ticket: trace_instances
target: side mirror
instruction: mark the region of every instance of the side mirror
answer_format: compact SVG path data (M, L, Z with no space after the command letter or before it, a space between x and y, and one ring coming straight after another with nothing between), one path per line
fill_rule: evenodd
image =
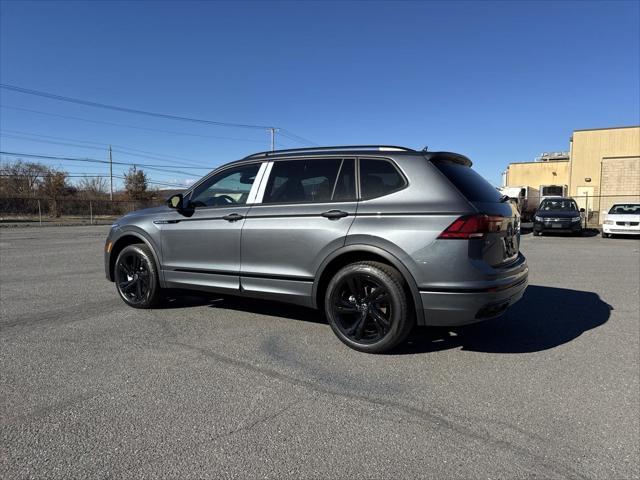
M582 213L586 212L585 211L585 208L580 208L579 212L580 211Z
M170 208L174 209L179 210L179 211L183 209L183 195L181 194L176 194L172 196L167 200L167 204Z

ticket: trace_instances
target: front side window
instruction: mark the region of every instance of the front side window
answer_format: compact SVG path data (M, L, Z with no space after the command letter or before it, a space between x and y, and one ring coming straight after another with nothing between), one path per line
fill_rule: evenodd
M331 201L342 161L341 159L310 159L304 160L276 161L273 165L270 177L266 187L262 203L296 203L327 202Z
M361 196L363 200L379 197L397 191L405 186L405 180L395 167L388 161L384 160L360 159L360 174Z
M231 168L211 177L196 188L191 197L191 205L194 207L209 207L239 205L245 205L250 191L259 170L260 164L252 164L235 168Z

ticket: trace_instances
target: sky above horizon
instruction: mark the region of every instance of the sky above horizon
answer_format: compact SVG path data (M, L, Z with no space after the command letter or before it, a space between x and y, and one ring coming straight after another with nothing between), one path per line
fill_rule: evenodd
M129 108L225 122L277 126L320 145L387 144L460 152L471 157L477 170L497 186L508 162L531 161L543 151L567 151L572 130L640 124L640 1L492 2L58 2L1 1L0 6L0 83ZM113 145L114 161L158 166L171 172L147 170L153 180L168 183L189 183L217 165L270 147L266 129L203 125L84 106L0 89L0 150L54 156L108 159L106 144ZM107 174L107 165L55 160L41 161L74 174ZM303 147L301 140L277 134L278 148ZM114 174L120 175L128 167L116 164Z

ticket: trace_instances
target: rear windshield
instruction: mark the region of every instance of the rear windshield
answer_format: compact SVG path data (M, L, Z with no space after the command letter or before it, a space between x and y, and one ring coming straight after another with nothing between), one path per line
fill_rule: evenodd
M471 168L451 162L445 161L435 161L433 163L454 185L469 201L476 202L498 202L501 197L500 193L487 181L479 174Z
M621 214L640 215L640 204L617 204L613 205L608 213L611 214Z

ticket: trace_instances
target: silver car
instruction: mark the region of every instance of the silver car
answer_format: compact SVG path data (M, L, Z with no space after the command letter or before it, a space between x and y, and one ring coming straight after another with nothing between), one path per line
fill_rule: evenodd
M321 309L338 338L350 347L367 352L385 352L402 342L415 325L457 326L496 317L521 298L528 283L528 266L519 250L520 222L518 211L472 168L470 159L455 153L417 151L402 147L358 146L286 150L258 153L217 168L184 193L172 196L165 206L137 211L120 218L112 227L106 241L104 261L107 278L115 283L119 296L134 308L153 308L163 299L163 289L178 288L271 299Z

